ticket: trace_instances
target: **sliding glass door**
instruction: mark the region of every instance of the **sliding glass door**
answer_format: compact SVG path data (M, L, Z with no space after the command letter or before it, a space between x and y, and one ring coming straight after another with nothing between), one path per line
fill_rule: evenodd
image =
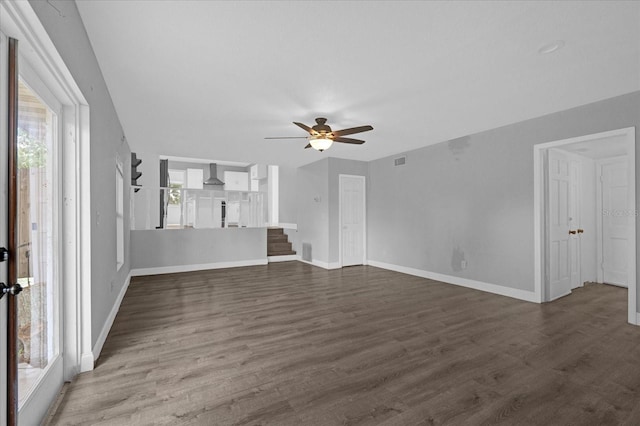
M18 338L16 349L18 362L18 397L21 417L33 403L42 404L48 399L45 395L57 390L62 381L62 375L60 311L61 301L59 271L60 260L58 198L60 183L58 177L58 135L59 105L36 77L21 74L18 86L18 117L16 185L17 190L16 237L17 282L24 288L17 300ZM45 400L41 401L40 392Z

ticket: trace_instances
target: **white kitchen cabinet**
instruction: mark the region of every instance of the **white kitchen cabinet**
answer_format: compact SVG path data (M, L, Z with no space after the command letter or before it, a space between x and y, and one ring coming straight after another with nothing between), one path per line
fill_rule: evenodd
M261 164L255 164L250 167L250 176L252 180L257 180L266 179L268 175L267 169L267 165Z
M224 191L249 191L249 173L245 172L229 171L224 171Z

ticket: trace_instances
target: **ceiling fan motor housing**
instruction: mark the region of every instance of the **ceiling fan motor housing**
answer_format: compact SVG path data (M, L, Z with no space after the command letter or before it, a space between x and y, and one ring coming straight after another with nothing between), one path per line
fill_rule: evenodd
M316 125L311 128L318 133L323 134L327 134L332 132L331 127L325 124L327 120L326 118L316 118Z

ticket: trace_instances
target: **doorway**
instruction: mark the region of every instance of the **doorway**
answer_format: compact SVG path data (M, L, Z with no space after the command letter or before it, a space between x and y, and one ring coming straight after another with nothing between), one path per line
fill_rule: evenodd
M548 302L567 295L587 281L628 286L628 323L637 324L636 305L636 230L635 183L635 128L628 128L551 142L534 146L534 171L535 287L536 293L541 302Z
M365 176L345 175L339 174L339 254L341 266L361 265L366 264L366 195Z

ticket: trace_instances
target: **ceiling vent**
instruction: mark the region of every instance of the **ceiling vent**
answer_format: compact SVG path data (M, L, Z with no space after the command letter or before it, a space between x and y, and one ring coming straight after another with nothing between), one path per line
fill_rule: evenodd
M394 166L398 166L405 165L406 161L406 156L404 156L394 159Z

